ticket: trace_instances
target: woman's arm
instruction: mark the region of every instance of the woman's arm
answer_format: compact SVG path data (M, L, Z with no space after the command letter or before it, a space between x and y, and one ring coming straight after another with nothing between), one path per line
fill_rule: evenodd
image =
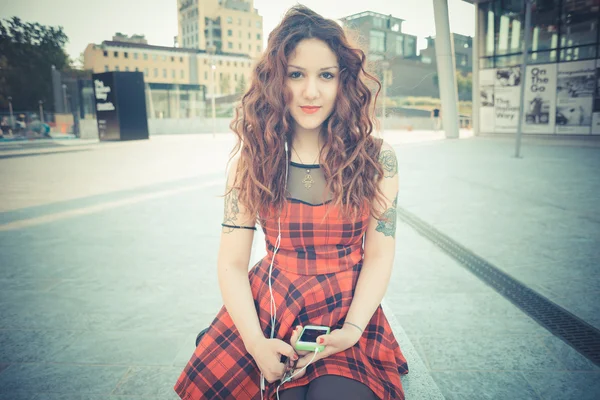
M258 339L264 338L259 322L248 278L248 269L251 252L254 230L233 228L224 226L222 230L218 255L218 276L220 289L224 304L241 336L247 351L251 353L252 344ZM246 209L238 200L238 190L234 188L224 199L224 213L223 224L231 226L240 226L255 227L256 217L248 214ZM228 176L226 193L234 185L238 162L237 158L232 161Z
M365 238L363 266L358 280L353 299L346 320L353 325L344 324L344 328L359 330L354 325L358 326L363 332L381 302L387 289L392 269L395 254L396 210L399 184L398 179L398 166L395 152L391 146L384 142L380 153L379 160L384 169L384 177L380 183L380 187L386 199L383 209L376 200L373 206L380 210L377 214L381 215L379 220L371 216Z

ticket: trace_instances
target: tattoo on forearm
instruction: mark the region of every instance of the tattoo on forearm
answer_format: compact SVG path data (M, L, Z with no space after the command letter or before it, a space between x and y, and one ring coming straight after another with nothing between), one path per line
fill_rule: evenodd
M390 236L395 238L397 218L397 202L398 194L396 197L391 207L386 210L379 219L377 224L376 231L381 232L386 236Z
M397 159L395 153L391 150L385 150L380 153L379 161L383 168L384 172L384 177L389 178L396 176L398 172L398 164Z
M225 196L224 209L224 214L223 223L231 225L237 225L236 220L239 213L238 193L238 189L233 189ZM235 229L224 227L224 233L231 233Z

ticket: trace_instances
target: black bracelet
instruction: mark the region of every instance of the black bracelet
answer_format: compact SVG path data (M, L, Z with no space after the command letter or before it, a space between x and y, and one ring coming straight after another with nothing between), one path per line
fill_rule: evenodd
M361 334L363 333L363 329L362 329L357 325L347 321L345 321L344 324L348 324L353 326L360 330Z
M239 226L235 225L231 225L222 223L221 225L224 227L232 228L237 229L245 229L256 230L256 227Z

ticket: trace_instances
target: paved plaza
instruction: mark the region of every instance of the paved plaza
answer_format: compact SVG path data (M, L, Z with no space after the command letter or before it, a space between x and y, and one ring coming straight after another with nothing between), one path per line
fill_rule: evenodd
M226 161L234 142L232 134L153 136L149 141L116 143L74 140L0 144L0 400L177 400L172 387L193 352L196 334L209 324L221 305L216 273ZM514 141L509 138L473 138L465 131L459 140L444 140L442 132L386 132L385 139L395 146L399 161L400 185L399 205L505 272L583 320L600 330L600 148L595 142L524 139L521 159L514 158ZM410 226L399 220L394 271L383 306L407 358L411 372L402 378L407 399L554 399L600 399L600 369L483 282ZM252 257L254 262L265 254L263 234L257 231Z

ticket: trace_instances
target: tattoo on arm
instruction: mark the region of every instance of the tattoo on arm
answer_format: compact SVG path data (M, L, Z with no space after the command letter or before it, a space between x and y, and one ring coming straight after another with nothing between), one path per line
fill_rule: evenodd
M225 196L224 207L224 214L223 223L231 225L237 225L236 221L239 213L238 190L234 188ZM229 233L233 232L234 228L225 228L224 233Z
M392 204L390 208L385 211L380 218L377 223L376 231L381 232L386 236L390 236L395 238L397 218L397 202L398 194Z
M395 153L391 150L384 150L380 152L379 161L383 168L384 172L384 178L390 178L396 176L398 172L398 164L397 159Z

